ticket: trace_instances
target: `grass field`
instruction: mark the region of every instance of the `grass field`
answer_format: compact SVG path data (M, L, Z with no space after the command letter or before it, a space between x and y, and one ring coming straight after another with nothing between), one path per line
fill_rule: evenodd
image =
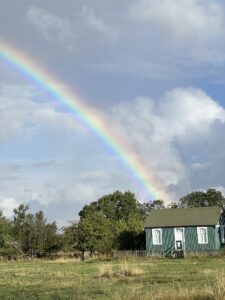
M129 300L158 299L225 299L225 258L220 258L197 258L175 259L158 259L146 258L123 260L102 259L83 262L71 260L51 261L4 262L0 262L0 299L101 299Z

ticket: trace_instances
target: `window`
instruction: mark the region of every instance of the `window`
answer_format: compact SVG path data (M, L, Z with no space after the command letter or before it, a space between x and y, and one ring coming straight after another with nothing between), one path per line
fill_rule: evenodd
M153 245L161 245L162 243L162 229L158 228L154 229L152 229L152 237Z
M208 244L208 236L207 227L197 227L198 243L199 244Z

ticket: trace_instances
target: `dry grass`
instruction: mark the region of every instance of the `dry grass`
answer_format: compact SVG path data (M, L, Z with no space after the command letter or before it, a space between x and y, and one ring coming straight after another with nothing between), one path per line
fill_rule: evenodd
M0 299L70 299L93 300L189 300L220 300L225 299L225 262L224 258L202 258L200 259L160 259L162 260L145 259L95 260L83 262L72 260L49 261L8 263L4 262L0 263Z
M154 300L224 300L225 298L225 274L223 273L224 274L217 275L214 282L208 278L208 283L206 284L201 288L193 288L189 289L181 287L177 289L170 289L162 291L156 295L152 296L151 299ZM140 300L145 300L145 298L140 298ZM211 272L203 272L208 274Z
M221 274L220 276L218 275L216 279L215 283L212 289L212 293L214 296L216 300L224 300L225 298L225 274Z
M211 294L211 290L207 288L203 289L205 290L192 289L182 288L178 290L170 290L163 292L162 292L159 293L150 299L154 300L215 300L214 296Z
M70 262L72 263L76 262L80 262L80 258L74 258L68 257L70 258L64 257L60 257L53 260L51 260L49 261L48 259L48 263L54 263L52 264L59 263L70 263Z
M116 277L117 278L121 277L125 277L140 276L144 274L144 269L139 266L135 264L129 264L129 263L125 261L115 266L111 265L113 264L109 264L101 265L99 268L99 272L97 276L100 278L108 278L108 279Z
M104 264L100 266L99 267L99 271L97 277L104 278L109 278L113 277L114 273L113 270L113 266L110 264Z
M122 275L123 276L139 276L144 274L144 269L139 266L135 264L128 264L125 260L125 262L119 265L119 269L118 273Z

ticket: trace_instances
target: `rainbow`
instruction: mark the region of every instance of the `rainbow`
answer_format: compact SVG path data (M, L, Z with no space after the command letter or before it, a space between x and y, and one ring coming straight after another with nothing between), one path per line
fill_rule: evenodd
M151 173L139 159L138 155L135 154L131 147L127 145L119 134L113 130L101 114L89 106L67 87L57 80L42 67L27 55L3 42L0 42L0 59L2 61L21 74L51 96L54 100L58 102L70 111L76 114L88 128L90 128L95 135L103 141L110 151L112 151L125 165L131 174L139 183L144 190L146 195L151 199L148 200L159 199L166 199L163 191L159 187L159 185L151 174Z

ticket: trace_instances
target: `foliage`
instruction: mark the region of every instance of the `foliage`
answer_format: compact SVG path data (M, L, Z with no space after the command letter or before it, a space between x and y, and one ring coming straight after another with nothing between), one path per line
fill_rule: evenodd
M78 235L79 245L85 245L82 249L93 251L93 249L101 248L107 250L111 247L121 249L130 249L139 248L139 246L136 242L141 232L143 232L144 224L144 215L137 200L136 199L134 194L128 191L124 193L117 191L112 194L106 195L101 198L97 201L84 206L79 214L81 218L78 227ZM99 232L99 227L98 222L102 221L102 230L105 234L105 237L110 236L110 243L102 243L106 246L102 248L100 239L95 239L95 232ZM95 219L98 215L99 220Z
M2 248L7 247L7 243L10 238L10 237L12 234L12 222L11 222L4 216L2 211L0 209L0 248Z
M13 233L11 238L13 242L12 244L21 249L21 251L30 256L42 256L58 248L58 240L57 227L55 222L49 224L42 211L39 211L34 214L28 213L29 207L30 206L22 204L16 209L14 209L13 228Z
M178 204L182 207L202 207L217 206L221 206L225 205L225 197L223 196L221 192L214 189L208 189L207 192L197 191L195 191L183 197L179 200L180 203Z
M76 221L72 222L70 222L70 225L66 227L63 227L63 233L59 236L60 240L59 243L62 249L63 250L67 252L68 251L72 251L76 249L78 249L78 222Z
M89 251L92 253L96 251L101 252L105 252L110 250L112 246L112 236L111 225L109 219L104 216L102 212L95 211L90 214L86 215L86 217L81 219L78 225L78 249L82 251Z
M18 208L14 209L13 228L13 235L18 243L19 243L21 247L24 246L26 231L26 214L29 207L28 205L21 204Z
M138 203L139 209L142 214L144 217L148 216L153 209L160 209L165 208L165 205L164 200L158 199L156 200L150 201L142 203Z
M65 251L75 251L73 250L96 252L107 252L112 249L131 250L145 249L145 244L144 223L146 217L150 214L153 209L160 209L165 207L164 201L160 199L143 203L137 201L134 194L129 191L123 192L117 191L111 194L106 195L91 203L83 207L79 214L80 220L72 223L68 226L64 228L62 234L58 233L56 222L49 223L45 217L43 212L30 213L28 205L22 204L14 209L14 213L13 220L8 220L0 210L0 254L9 257L15 254L23 253L29 256L45 256L49 253L61 249ZM205 192L201 191L195 191L181 198L178 203L171 203L168 208L211 206L217 205L221 206L225 205L225 199L221 192L214 189L209 189Z

